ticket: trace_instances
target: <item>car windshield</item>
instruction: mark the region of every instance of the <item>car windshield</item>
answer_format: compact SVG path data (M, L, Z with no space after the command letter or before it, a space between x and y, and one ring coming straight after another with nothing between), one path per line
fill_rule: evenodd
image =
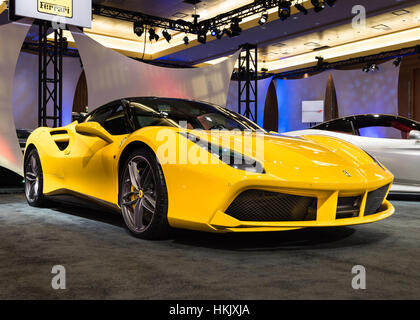
M243 131L251 131L264 130L254 123L243 116L216 105L201 102L176 99L144 98L129 99L137 124L138 128L149 126L170 126L177 127L181 126L190 129L197 129L210 130L214 129L223 130L231 130L235 129Z

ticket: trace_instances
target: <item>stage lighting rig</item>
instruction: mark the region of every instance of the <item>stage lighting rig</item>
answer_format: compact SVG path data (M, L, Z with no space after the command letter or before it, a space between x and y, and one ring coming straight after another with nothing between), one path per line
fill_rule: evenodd
M368 63L362 70L363 72L368 73L371 71L373 72L378 71L379 71L379 66L375 63Z
M233 37L239 36L242 31L242 29L239 25L242 19L238 18L239 17L235 17L231 20L232 22L230 26L230 29Z
M371 63L370 70L373 72L379 71L379 67L376 63L373 63L372 65Z
M139 37L141 37L144 31L144 27L142 22L138 21L137 21L133 23L133 30L135 34Z
M199 29L197 33L197 39L199 43L205 44L207 40L207 38L208 26L204 25L202 25Z
M318 13L324 9L325 7L325 1L323 0L311 0L311 4L312 3L314 7L314 11L317 13Z
M403 58L399 57L393 61L394 66L397 67L401 64L402 60L402 59Z
M231 29L227 28L228 29L224 29L223 31L228 37L232 38L233 37L233 33L232 33Z
M162 33L163 37L165 38L168 43L169 43L172 37L167 30L164 30Z
M160 35L156 34L155 30L152 28L150 28L149 31L149 39L152 43L153 40L158 41L160 37L158 36Z
M216 38L220 40L223 36L224 35L224 31L220 29L218 29L216 34Z
M321 69L324 63L324 58L320 56L318 56L316 57L317 63L317 64L316 68Z
M268 22L268 13L266 12L264 12L261 16L258 22L261 26Z
M291 15L291 1L280 1L278 10L278 14L279 18L283 21L290 17Z
M308 11L304 6L304 5L300 3L296 3L295 6L295 8L301 12L305 15L309 14L308 13Z

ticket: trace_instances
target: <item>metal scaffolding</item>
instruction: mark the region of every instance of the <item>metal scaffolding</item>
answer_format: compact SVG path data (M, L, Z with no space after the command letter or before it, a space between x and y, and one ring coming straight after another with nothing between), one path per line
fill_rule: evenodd
M238 83L238 112L257 123L257 101L258 97L257 93L258 89L258 70L257 66L258 58L258 54L257 45L251 44L245 44L241 46L243 50L241 52L239 58Z
M39 48L38 52L39 60L39 73L38 96L38 126L48 126L49 124L53 127L62 126L62 101L63 79L63 55L64 47L63 30L57 29L53 31L54 37L54 41L49 41L47 38L51 23L44 21L39 21Z

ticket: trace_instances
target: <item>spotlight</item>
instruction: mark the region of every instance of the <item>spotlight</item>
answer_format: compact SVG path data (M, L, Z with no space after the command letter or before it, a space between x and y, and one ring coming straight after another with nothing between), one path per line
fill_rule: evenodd
M261 26L265 24L266 22L267 24L268 19L268 15L267 13L263 13L261 17L258 22Z
M172 37L171 36L168 32L169 31L165 30L162 32L162 34L168 43L169 43Z
M233 36L233 34L231 30L229 29L224 29L223 31L227 36L228 34L228 37L232 38Z
M199 34L197 39L198 41L199 42L203 44L207 43L206 42L206 34L201 34L203 33Z
M379 71L379 66L377 64L373 63L370 67L370 70L374 72L377 71Z
M393 61L394 66L397 67L401 64L402 60L401 57L398 57L397 59Z
M208 29L204 28L200 29L202 30L199 30L197 35L198 37L197 39L199 43L205 44L207 39L207 33Z
M278 14L280 19L283 21L290 17L291 13L291 1L281 1L279 4L279 9Z
M363 72L368 73L370 70L370 65L366 65L362 70Z
M160 36L156 34L154 29L152 28L150 28L149 31L149 40L151 41L156 40L154 41L158 41L160 37L158 37Z
M141 37L144 31L144 28L142 23L138 21L137 21L135 22L134 22L133 26L133 30L135 34L139 37Z
M232 22L230 26L230 29L232 33L232 37L239 36L242 31L241 26L240 28L239 24L241 21L241 19L237 17L233 17L235 18L232 18Z
M311 0L312 5L313 4L315 12L317 13L321 11L325 8L325 1L323 0Z
M324 58L320 56L316 57L317 61L318 59L317 66L315 67L320 68L322 67L324 62Z
M189 44L189 40L188 36L185 36L183 39L185 45L188 45Z
M326 3L331 7L333 7L335 5L336 1L337 0L325 0Z
M301 12L305 15L309 14L308 13L308 10L302 5L304 4L297 3L295 6L295 8Z
M367 64L362 70L362 71L367 73L371 71L373 71L371 72L379 71L379 66L375 63L370 63L372 64Z

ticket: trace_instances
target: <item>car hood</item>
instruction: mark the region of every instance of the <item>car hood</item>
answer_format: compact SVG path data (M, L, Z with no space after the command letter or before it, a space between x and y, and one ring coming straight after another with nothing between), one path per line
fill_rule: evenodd
M362 150L352 145L341 140L329 137L312 137L302 138L263 133L249 133L239 132L235 133L222 131L218 132L201 132L194 129L189 132L203 139L230 149L256 159L265 164L280 164L284 166L294 167L346 167L351 166L358 167L363 165L372 163L372 159Z

